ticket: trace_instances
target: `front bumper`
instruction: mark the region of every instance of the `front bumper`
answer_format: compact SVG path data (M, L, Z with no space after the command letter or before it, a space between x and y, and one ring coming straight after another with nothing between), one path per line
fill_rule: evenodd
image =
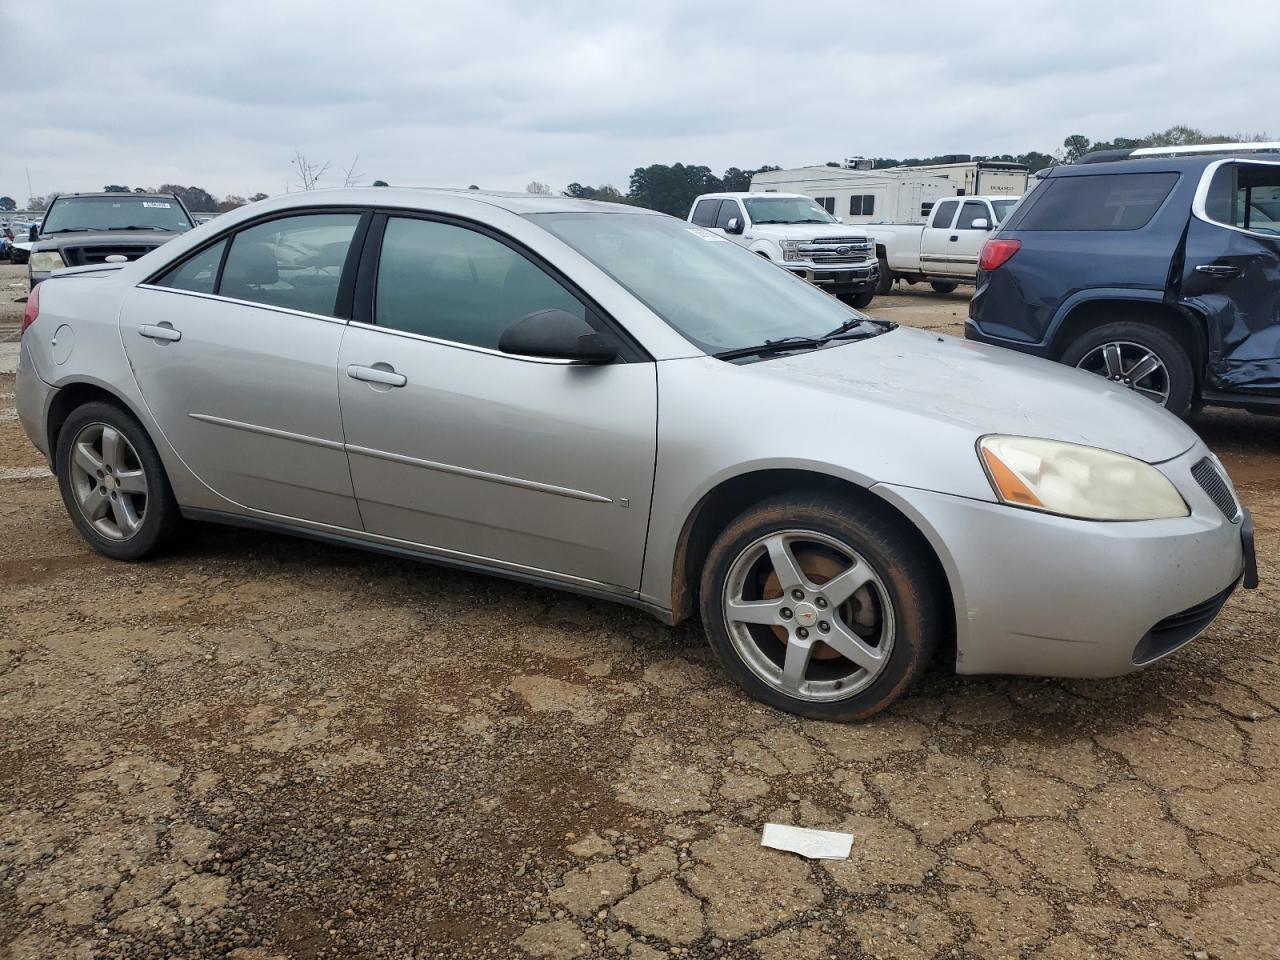
M884 485L873 488L917 523L938 552L950 581L956 613L958 673L999 673L1070 677L1105 677L1125 674L1177 650L1208 626L1251 562L1252 540L1245 536L1248 514L1234 522L1226 518L1191 476L1190 467L1209 453L1202 443L1159 467L1175 483L1192 510L1190 516L1178 519L1112 523L1075 520L917 489Z
M802 264L784 263L784 267L794 274L822 288L839 292L865 292L874 290L878 284L879 274L877 262L873 260L865 263L839 267Z

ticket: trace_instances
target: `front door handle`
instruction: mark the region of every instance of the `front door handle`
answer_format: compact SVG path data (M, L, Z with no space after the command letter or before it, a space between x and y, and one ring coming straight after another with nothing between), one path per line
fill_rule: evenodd
M953 234L949 238L951 242L957 242L959 238L958 239L958 235Z
M181 340L182 334L168 323L164 322L155 325L147 324L139 326L138 331L141 336L159 341L174 342Z
M347 366L347 375L353 379L393 387L404 387L407 383L407 378L402 374L396 373L389 364L381 364L370 366L352 364Z
M1196 272L1223 279L1238 276L1241 272L1240 268L1235 266L1218 264L1202 264L1194 267Z

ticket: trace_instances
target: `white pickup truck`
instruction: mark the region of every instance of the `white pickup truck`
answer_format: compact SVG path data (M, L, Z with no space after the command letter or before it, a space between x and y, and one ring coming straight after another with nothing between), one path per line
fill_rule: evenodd
M909 282L928 281L937 293L951 293L962 282L975 281L980 250L990 234L1008 215L1020 198L1016 197L973 196L949 198L935 203L926 224L867 224L863 227L873 239L879 266L878 293L887 295L895 278Z
M866 228L845 226L810 197L798 194L739 192L706 194L695 199L687 219L691 223L717 233L774 262L858 308L868 306L875 294L879 280L876 256Z

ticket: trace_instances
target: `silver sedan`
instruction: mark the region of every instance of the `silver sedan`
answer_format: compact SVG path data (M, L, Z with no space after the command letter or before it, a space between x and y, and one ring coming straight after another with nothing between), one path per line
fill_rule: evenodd
M200 227L131 264L67 270L37 287L27 306L17 382L18 413L31 440L50 460L72 523L98 552L138 561L170 545L183 517L259 527L491 573L635 605L672 624L698 614L725 672L753 696L788 711L828 719L865 717L899 698L936 656L962 671L1090 676L1119 675L1172 652L1205 628L1240 581L1253 585L1251 525L1219 463L1184 423L1127 390L1049 362L868 319L771 264L699 227L633 207L521 195L382 189L303 193L253 204Z

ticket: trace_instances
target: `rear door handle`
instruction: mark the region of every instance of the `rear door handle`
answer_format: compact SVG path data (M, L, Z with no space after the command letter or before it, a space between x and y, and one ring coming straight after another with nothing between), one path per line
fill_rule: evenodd
M147 324L141 325L138 329L139 334L144 337L159 341L174 342L181 340L182 334L165 321L157 325Z
M407 378L402 374L397 373L387 364L367 366L352 364L347 366L347 374L351 379L394 387L404 387L407 383Z
M1202 264L1194 267L1196 272L1219 278L1231 278L1239 275L1241 271L1239 267L1227 265L1213 264Z

